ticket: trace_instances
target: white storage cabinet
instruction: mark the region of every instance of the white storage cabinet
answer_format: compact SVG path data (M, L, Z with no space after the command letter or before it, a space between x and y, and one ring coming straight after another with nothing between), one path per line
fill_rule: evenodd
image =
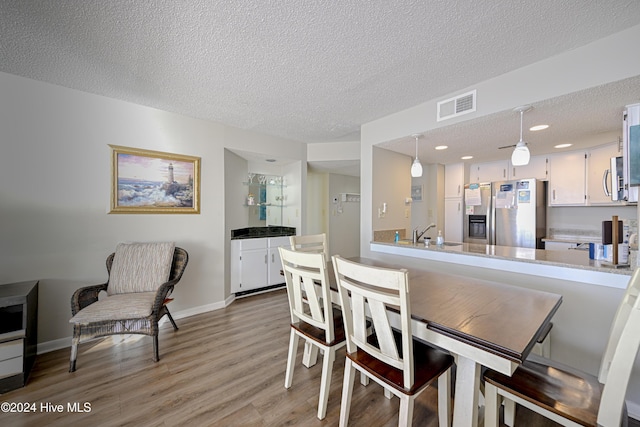
M278 247L290 247L289 236L277 237L231 240L231 293L241 293L284 283L284 277L280 273L282 267Z

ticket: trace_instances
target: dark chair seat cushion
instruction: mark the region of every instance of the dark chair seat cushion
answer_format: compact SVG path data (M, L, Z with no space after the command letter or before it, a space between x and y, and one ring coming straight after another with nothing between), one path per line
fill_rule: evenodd
M403 371L387 364L372 356L360 348L354 353L347 353L347 356L355 363L376 377L400 391L408 395L413 395L429 384L452 366L454 362L453 357L422 342L415 339L413 340L414 360L414 384L410 389L404 388ZM400 357L402 357L401 334L394 330L397 348L399 349ZM369 340L372 344L376 345L375 339L372 335Z
M334 336L334 340L330 343L327 343L326 338L326 334L324 330L311 325L305 322L292 323L291 327L295 329L307 337L324 345L332 346L341 343L345 341L345 335L344 324L341 311L333 307Z
M512 377L507 376L491 370L487 370L484 375L485 381L550 411L585 426L596 426L597 416L603 388L596 377L543 357L531 354L525 362L517 368Z

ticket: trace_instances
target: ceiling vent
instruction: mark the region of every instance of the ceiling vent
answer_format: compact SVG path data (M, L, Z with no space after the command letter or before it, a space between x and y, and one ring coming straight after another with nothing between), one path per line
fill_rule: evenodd
M472 112L476 111L476 90L471 91L446 100L441 101L437 103L437 122Z

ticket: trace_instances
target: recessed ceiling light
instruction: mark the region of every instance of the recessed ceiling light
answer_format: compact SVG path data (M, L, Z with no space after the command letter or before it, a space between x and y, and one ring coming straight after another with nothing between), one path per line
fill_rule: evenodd
M554 148L558 148L558 149L562 148L566 148L572 146L572 144L570 143L562 143L564 144L559 144L554 146Z
M435 147L435 150L444 150L448 148L448 146L446 145L440 145Z
M537 131L546 129L550 126L549 125L543 124L541 125L537 125L530 128L528 129L531 131Z
M464 160L469 160L473 158L473 156L468 155L466 156L462 156L461 159Z

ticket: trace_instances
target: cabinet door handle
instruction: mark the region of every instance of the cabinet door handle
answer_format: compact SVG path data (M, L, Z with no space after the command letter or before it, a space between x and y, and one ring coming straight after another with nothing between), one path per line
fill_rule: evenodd
M555 202L556 198L556 190L554 189L552 193L553 193L553 197L552 197Z
M461 188L460 184L458 184L457 189L457 194L460 195L461 193Z
M265 258L264 260L265 264L268 264L268 256L269 255L265 254Z
M513 167L513 177L516 177L516 169L517 168Z
M461 208L461 204L462 203L458 202L458 212L460 212Z
M602 180L603 189L605 196L610 197L611 195L611 193L608 188L607 184L608 176L610 172L610 169L605 169Z
M275 254L272 253L272 255L271 259L272 257L271 262L274 263L275 263Z

